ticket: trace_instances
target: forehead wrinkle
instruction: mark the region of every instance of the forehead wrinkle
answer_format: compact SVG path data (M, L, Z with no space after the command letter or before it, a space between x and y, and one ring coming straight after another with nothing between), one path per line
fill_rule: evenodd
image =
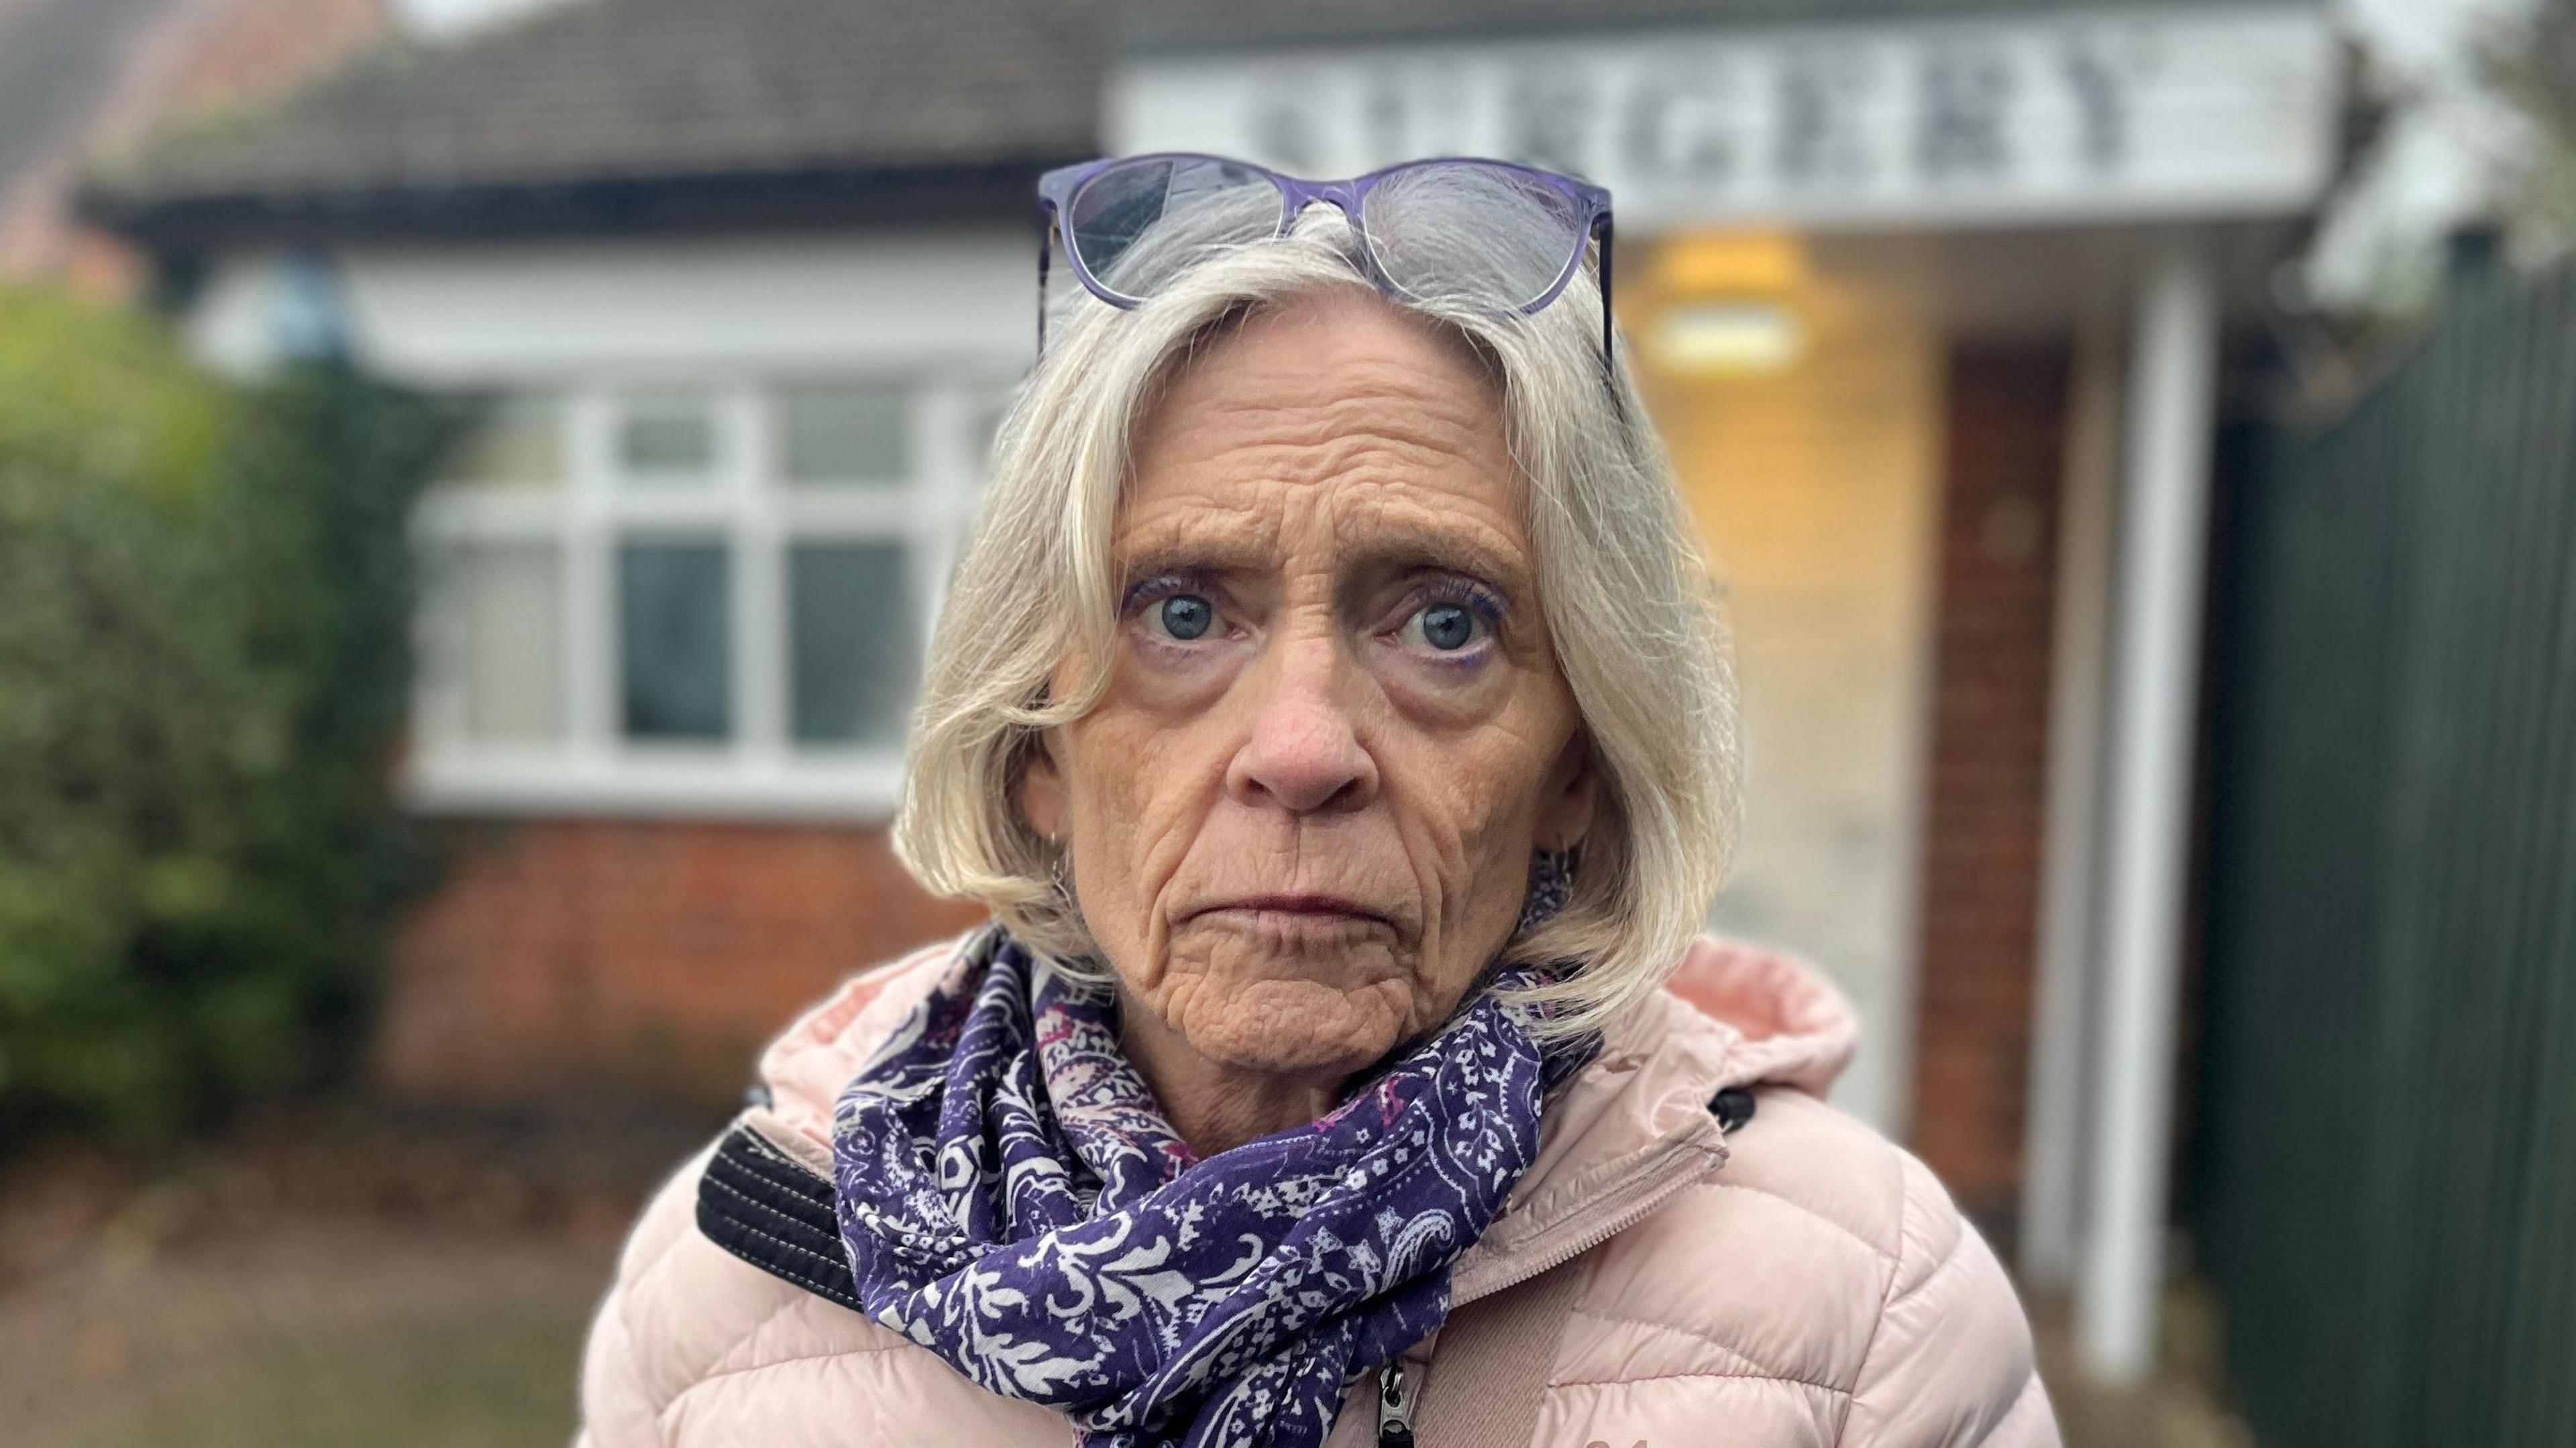
M1360 399L1330 410L1351 414L1330 425L1317 424L1292 430L1300 434L1225 428L1195 417L1184 433L1196 447L1158 447L1131 482L1127 508L1143 504L1149 518L1176 507L1266 517L1279 484L1373 490L1428 491L1459 500L1484 492L1487 480L1500 481L1509 508L1517 505L1522 477L1506 450L1488 434L1403 425L1407 417ZM1312 422L1314 409L1273 409L1283 417ZM1310 508L1319 496L1302 488L1288 501Z
M1489 484L1487 471L1453 458L1449 466L1434 471L1406 468L1357 467L1308 490L1323 505L1309 510L1307 516L1329 531L1335 552L1377 561L1415 556L1456 565L1498 583L1527 581L1529 544L1519 512L1517 478L1506 481L1499 497Z
M1442 366L1345 353L1325 342L1323 348L1264 354L1265 365L1230 366L1229 347L1210 354L1175 380L1144 423L1115 537L1116 557L1130 578L1171 566L1249 570L1276 565L1317 531L1339 569L1348 558L1455 569L1515 593L1529 586L1518 467L1501 436L1501 403L1486 380Z
M1314 443L1260 442L1230 450L1228 457L1241 463L1250 475L1282 482L1355 485L1370 487L1430 481L1439 491L1478 492L1493 470L1481 459L1444 441L1376 428L1351 428ZM1515 480L1507 472L1502 478L1508 491Z
M1516 600L1528 597L1531 574L1523 544L1508 531L1454 509L1444 509L1426 519L1413 509L1387 510L1361 503L1353 515L1335 523L1336 552L1346 563L1359 567L1427 567L1465 574L1490 584Z
M1462 396L1458 388L1420 385L1420 379L1401 377L1397 386L1374 385L1366 376L1334 378L1331 392L1302 397L1251 387L1220 387L1169 400L1182 406L1191 425L1183 429L1158 430L1153 464L1194 463L1240 454L1266 458L1311 451L1339 457L1358 447L1442 462L1475 462L1484 451L1508 461L1499 441L1499 412L1480 390Z
M1353 486L1342 505L1318 518L1336 572L1373 567L1432 568L1472 575L1519 601L1529 596L1531 572L1524 543L1512 532L1456 507L1425 509L1409 483L1391 479ZM1277 566L1282 555L1283 514L1265 508L1225 508L1194 498L1122 530L1116 551L1122 577L1134 578L1188 567L1248 573Z
M1254 502L1231 507L1203 494L1166 503L1142 519L1122 520L1114 541L1114 557L1122 576L1132 578L1183 567L1244 571L1266 566L1279 555L1280 519Z
M1390 534L1435 557L1455 554L1473 558L1498 583L1525 575L1518 559L1525 551L1510 505L1483 496L1484 470L1446 450L1426 449L1419 458L1396 453L1375 437L1348 437L1325 449L1263 448L1235 450L1224 467L1174 479L1123 508L1113 543L1122 567L1148 569L1151 560L1183 555L1210 566L1248 563L1278 557L1287 538L1320 526L1337 542L1355 528ZM1426 514L1452 526L1432 526ZM1495 511L1496 522L1474 516Z

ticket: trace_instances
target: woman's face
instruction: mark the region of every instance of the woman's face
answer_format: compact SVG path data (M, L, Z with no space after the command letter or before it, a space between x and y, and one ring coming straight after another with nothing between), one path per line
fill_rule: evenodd
M1030 823L1069 845L1076 898L1127 1004L1212 1064L1236 1071L1346 1076L1445 1019L1516 925L1533 848L1571 845L1590 824L1591 785L1572 700L1552 658L1499 402L1477 365L1429 324L1357 290L1254 319L1193 361L1141 424L1114 545L1123 594L1111 683L1098 707L1049 736L1020 793Z

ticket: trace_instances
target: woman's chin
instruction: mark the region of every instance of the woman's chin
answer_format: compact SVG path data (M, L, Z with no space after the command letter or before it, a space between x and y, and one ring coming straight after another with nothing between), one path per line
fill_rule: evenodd
M1167 1019L1195 1053L1223 1068L1264 1075L1348 1076L1372 1065L1404 1037L1409 1015L1409 992L1400 982L1383 980L1351 989L1303 978L1268 978L1188 992Z

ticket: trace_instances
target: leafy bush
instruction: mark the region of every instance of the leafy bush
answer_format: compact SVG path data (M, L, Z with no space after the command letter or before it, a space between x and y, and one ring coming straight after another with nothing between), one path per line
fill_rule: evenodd
M403 519L451 424L438 408L335 371L314 368L246 389L201 374L153 321L38 292L0 290L0 1136L78 1122L146 1141L204 1120L247 1095L326 1080L359 1040L382 938L395 907L428 879L428 857L386 798L386 765L404 716L412 575Z

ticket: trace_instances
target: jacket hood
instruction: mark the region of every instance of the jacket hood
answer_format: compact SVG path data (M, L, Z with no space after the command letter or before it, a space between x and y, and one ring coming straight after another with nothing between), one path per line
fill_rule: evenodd
M1792 1087L1821 1098L1848 1065L1858 1047L1858 1018L1849 1000L1814 967L1793 955L1769 948L1703 935L1693 942L1667 982L1665 993L1691 1008L1723 1039L1727 1062L1720 1087L1773 1084Z

